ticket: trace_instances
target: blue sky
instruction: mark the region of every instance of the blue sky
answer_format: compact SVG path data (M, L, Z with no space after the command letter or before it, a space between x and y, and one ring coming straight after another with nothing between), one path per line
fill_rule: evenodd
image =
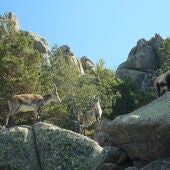
M106 67L115 70L118 66L120 64L126 60L130 51L136 44L139 39L144 38L148 40L156 33L158 33L164 38L170 37L170 23L169 19L170 15L170 0L144 0L140 1L134 0L0 0L0 13L3 14L9 11L16 13L19 19L21 29L34 32L40 35L48 40L50 47L54 46L56 44L59 46L66 44L70 46L75 55L79 57L88 56L96 63L101 59L105 60Z

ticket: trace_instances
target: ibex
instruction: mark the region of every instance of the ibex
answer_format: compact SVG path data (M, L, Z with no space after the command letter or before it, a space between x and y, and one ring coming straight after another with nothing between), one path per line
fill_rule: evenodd
M94 96L93 101L93 105L92 109L88 111L83 115L83 119L82 128L84 135L85 133L85 128L89 127L91 124L97 121L98 123L101 119L102 111L99 100L99 96Z
M156 78L154 83L154 87L157 93L158 97L162 96L166 91L170 91L170 70L168 71Z
M31 111L35 112L36 118L36 120L39 120L39 115L40 111L43 107L47 105L53 101L59 103L61 103L61 101L58 93L56 88L56 91L53 93L44 95L34 94L23 94L15 95L10 99L8 101L8 106L10 111L8 115L7 114L6 123L6 127L10 126L9 125L10 120L12 120L17 113L20 112L26 112Z

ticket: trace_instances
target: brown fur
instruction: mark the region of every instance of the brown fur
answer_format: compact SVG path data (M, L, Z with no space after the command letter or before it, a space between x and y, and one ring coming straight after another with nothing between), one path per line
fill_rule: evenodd
M170 90L170 71L168 71L166 72L155 79L154 83L154 87L158 96L158 97L162 96L165 92Z
M7 115L6 126L7 127L10 120L11 119L13 119L15 115L19 112L26 112L31 111L35 112L37 120L39 119L39 113L42 108L47 105L51 102L53 101L56 102L61 102L61 101L57 92L54 93L45 95L42 95L44 96L37 94L22 94L16 95L12 97L8 101L9 110L10 110L9 114Z
M97 121L98 122L101 120L102 110L100 106L99 97L97 96L95 96L93 100L94 105L93 105L92 109L86 112L83 117L83 121L82 125L83 131L89 126L93 123Z

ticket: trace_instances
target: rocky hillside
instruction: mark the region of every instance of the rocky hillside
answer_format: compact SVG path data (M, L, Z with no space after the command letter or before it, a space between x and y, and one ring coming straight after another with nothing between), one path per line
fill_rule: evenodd
M117 74L121 77L126 76L131 78L136 81L141 88L146 88L153 85L153 78L154 78L157 71L160 67L160 66L163 61L163 56L161 56L160 50L163 46L164 39L158 34L154 34L156 35L153 37L148 41L144 39L141 39L138 41L136 46L132 48L129 54L127 59L124 63L120 64L117 70Z
M116 117L113 121L104 121L99 124L98 128L98 132L94 138L101 146L110 146L119 147L125 150L127 154L132 162L133 167L130 169L140 169L151 170L170 169L170 150L169 146L170 136L169 132L170 124L170 116L169 112L170 104L170 92L167 92L165 95L145 106L140 108L132 113Z
M42 53L43 59L43 64L45 64L49 66L51 65L50 62L49 57L50 57L49 53L50 55L50 50L47 40L42 37L39 35L35 33L28 31L24 31L22 30L22 31L26 33L27 36L31 37L32 40L34 40L34 48L40 52ZM19 26L19 21L15 13L10 12L8 13L9 17L14 24L15 26L16 31L17 31L21 30L20 25Z
M156 35L149 40L141 39L138 41L136 46L132 48L128 56L127 60L118 66L117 73L120 77L126 76L131 78L136 81L141 88L145 88L149 87L153 85L153 79L163 60L163 56L161 56L160 49L163 45L164 39L158 34L154 34ZM69 55L71 60L79 70L82 75L88 70L92 70L94 71L96 66L90 58L86 56L84 56L80 58L77 57L68 45L64 45L58 48L58 54L55 54L57 58L62 51L63 56L64 55ZM43 64L50 66L51 64L49 59L51 51L50 50L47 40L35 33L27 31L23 31L34 40L34 48L39 51L43 54ZM15 28L18 32L20 29L19 22L17 16L13 13L9 13L9 15L11 19L15 24Z
M112 121L103 121L97 125L97 132L94 137L93 140L72 131L60 128L51 124L40 122L30 126L25 125L8 128L2 128L0 131L0 169L5 170L52 170L116 170L136 170L141 169L145 170L170 169L170 154L169 143L170 139L169 135L170 119L169 113L170 103L170 92L167 92L166 94L150 103L129 114L118 116ZM121 77L125 76L130 77L138 83L139 87L144 89L153 85L153 79L163 60L159 50L163 45L164 41L160 35L156 34L148 41L143 39L139 40L134 48L130 52L127 60L118 67L117 74ZM78 69L82 75L88 70L95 71L96 67L94 63L86 56L79 58L74 54L68 45L59 46L54 56L57 62L58 57L69 56L71 61ZM22 31L34 41L34 49L38 50L43 55L43 65L51 66L50 60L51 52L47 40L36 34L28 31ZM117 87L112 86L108 83L111 88L101 90L102 94L111 95L111 109L114 109L112 101L112 97L117 92L111 91ZM20 30L18 19L15 14L9 12L9 17L15 24L16 31ZM84 98L87 86L79 91L83 92L78 99ZM128 106L132 107L132 100L125 98L129 101ZM107 98L102 98L104 104L107 105ZM128 92L126 91L121 92L127 96L127 93L131 94L132 91ZM73 107L73 111L79 113L77 107ZM5 107L8 100L2 100ZM125 101L117 100L116 105ZM47 120L48 121L51 110L49 110ZM53 113L58 114L59 112L55 109ZM141 99L143 101L145 96L143 95ZM76 106L76 103L73 96L73 100ZM67 110L61 113L67 113ZM67 92L64 88L63 92ZM127 114L127 106L125 112ZM138 97L134 99L137 101Z
M68 45L64 45L58 48L58 53L62 53L64 57L65 56L69 55L71 60L79 70L82 75L84 74L86 70L95 70L95 65L89 57L85 56L79 58L73 53ZM34 48L40 52L42 53L43 59L43 64L46 65L51 66L50 60L49 58L51 53L50 48L48 44L48 41L39 35L33 32L27 31L23 31L25 32L27 36L32 37L30 38L34 40ZM15 13L10 12L9 14L9 18L15 23L15 28L17 31L21 30L20 27L19 22L17 17ZM57 57L58 57L57 53L56 56Z
M68 45L64 45L60 47L59 47L56 54L56 59L61 56L60 53L62 53L64 57L65 56L70 56L70 60L71 60L74 65L75 63L75 65L78 69L82 75L86 73L85 72L88 70L93 70L94 72L96 67L95 65L89 57L85 56L84 56L80 58L79 58L72 52L70 47Z
M19 126L8 128L0 129L0 169L9 170L13 169L22 170L37 170L41 169L46 170L75 170L77 169L84 170L158 170L163 169L168 170L170 167L170 151L169 146L170 136L169 132L170 122L169 107L170 109L170 92L167 92L165 95L145 106L127 115L119 116L114 121L101 122L98 126L98 132L94 138L97 142L79 134L68 130L62 129L56 126L40 122L33 125L32 127L28 126Z

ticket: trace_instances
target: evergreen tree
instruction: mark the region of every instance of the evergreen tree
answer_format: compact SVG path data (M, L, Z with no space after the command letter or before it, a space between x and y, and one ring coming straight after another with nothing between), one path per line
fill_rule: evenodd
M105 68L104 66L105 62L102 60L101 59L97 65L95 76L96 76L96 81L97 89L98 89L101 100L101 103L103 111L103 116L105 119L109 118L111 114L113 114L112 108L115 104L117 100L120 96L120 94L118 90L118 88L122 82L117 76L116 78L115 72L110 69Z
M121 83L119 84L117 89L119 94L120 94L116 101L112 107L113 114L112 114L110 118L113 119L117 116L119 115L131 113L133 111L147 104L153 100L154 99L155 99L153 91L150 87L150 89L141 89L132 79L128 77L125 77L121 79Z
M163 61L159 70L159 74L162 74L169 70L170 70L170 38L168 38L164 41L164 45L162 49L160 49L163 57Z
M16 94L25 93L37 93L41 91L41 88L39 79L41 72L41 67L40 63L41 57L38 51L34 50L33 47L33 43L29 37L25 36L25 33L21 31L16 31L14 28L14 24L10 19L9 21L8 16L6 13L4 16L0 16L0 72L0 96L1 100L0 104L1 118L0 116L1 121L5 121L6 114L8 113L7 102L8 99L12 96Z
M96 78L96 82L97 88L100 94L101 99L101 103L103 111L103 116L102 114L103 119L113 119L117 116L123 114L127 114L142 106L143 106L148 103L154 99L154 94L152 90L151 89L145 90L141 89L134 81L129 78L125 77L126 78L121 79L115 75L115 72L111 70L104 67L104 61L102 60L101 59L97 65L96 73L95 74Z
M94 78L90 78L92 77L88 75L81 75L77 67L73 64L71 60L71 56L64 55L61 50L59 53L56 45L53 49L53 55L51 59L52 66L51 70L53 77L53 81L57 85L59 92L60 95L62 99L62 104L60 105L51 106L50 111L45 114L44 115L44 120L48 122L53 123L65 128L74 130L75 132L75 122L80 123L84 112L88 110L90 107L92 97L97 93L96 84L95 86L92 82Z

